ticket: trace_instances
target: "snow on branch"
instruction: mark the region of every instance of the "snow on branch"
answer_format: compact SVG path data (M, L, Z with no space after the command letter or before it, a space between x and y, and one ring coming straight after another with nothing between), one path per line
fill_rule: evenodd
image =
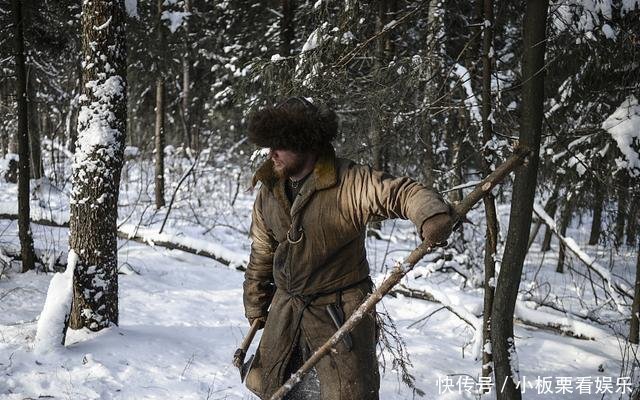
M225 247L219 244L206 240L164 233L160 234L153 230L132 225L124 225L118 230L117 234L119 238L129 240L153 246L158 246L182 251L212 259L228 267L243 271L248 263L248 256L244 254L240 254ZM57 227L69 227L68 219L65 221L54 221L46 219L36 219L32 218L31 222L36 224ZM18 218L17 213L0 213L0 219L16 220Z
M625 159L618 158L616 161L618 168L622 169L626 168L632 177L640 176L640 106L636 97L631 94L602 124L602 128L608 132L616 142Z
M584 340L595 340L611 335L604 330L584 322L575 320L567 316L562 316L532 309L526 305L526 301L518 300L515 307L514 316L515 320L521 324L547 330L551 330L564 335ZM474 340L474 358L477 354L475 348L482 344L482 317L469 312L463 305L454 305L443 292L432 287L416 289L400 284L390 293L441 304L448 310L475 329Z
M211 258L225 265L243 271L248 262L248 257L231 250L219 244L206 240L191 237L179 236L177 234L159 233L157 231L132 225L124 225L119 228L118 233L119 237L147 244L153 246L157 245L163 247L180 250L194 254Z
M471 75L465 67L458 63L456 63L453 68L452 71L453 74L458 77L460 83L464 89L466 93L467 97L464 99L464 103L468 109L472 120L479 125L482 123L482 119L480 111L479 103L471 85Z
M625 308L626 303L622 297L625 296L629 298L633 298L631 289L625 283L615 281L610 271L598 263L582 250L572 238L562 236L558 231L554 220L548 215L540 204L534 202L534 213L544 222L566 247L570 250L590 269L600 276L608 289L609 295L616 305L619 312L626 315L629 312Z

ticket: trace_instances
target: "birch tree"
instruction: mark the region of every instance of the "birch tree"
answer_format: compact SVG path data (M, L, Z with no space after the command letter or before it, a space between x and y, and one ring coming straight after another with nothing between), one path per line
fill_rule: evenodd
M123 0L85 0L82 9L82 75L84 84L78 120L78 138L72 174L73 188L71 196L70 243L70 259L75 261L72 309L68 325L74 329L85 327L95 332L118 322L117 240L116 233L117 206L126 130L126 56L124 23L125 11Z

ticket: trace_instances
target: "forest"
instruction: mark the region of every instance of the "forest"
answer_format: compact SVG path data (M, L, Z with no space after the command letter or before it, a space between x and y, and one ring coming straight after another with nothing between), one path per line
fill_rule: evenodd
M380 399L640 399L640 69L640 0L246 0L0 0L0 399L256 399L231 361L251 329L243 307L243 281L251 266L258 187L254 174L274 153L250 142L246 133L252 113L293 97L334 110L339 131L332 143L336 154L389 176L409 178L440 193L455 212L456 226L446 245L425 247L419 227L404 219L370 220L363 235L373 287L384 291L375 302L377 357L380 373ZM346 343L351 317L336 332ZM264 331L260 330L246 351L253 355ZM334 358L337 340L326 351Z

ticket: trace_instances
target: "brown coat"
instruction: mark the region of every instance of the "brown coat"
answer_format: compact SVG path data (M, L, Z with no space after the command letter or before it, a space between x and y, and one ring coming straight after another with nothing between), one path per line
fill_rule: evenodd
M420 229L425 220L436 214L449 212L449 207L437 193L406 177L397 178L346 159L336 158L332 148L328 148L319 158L311 175L304 183L292 205L284 193L284 181L275 177L271 160L266 161L254 175L254 184L261 180L262 185L255 201L252 217L251 235L252 243L250 259L245 275L244 290L245 313L248 318L265 317L269 308L268 317L252 369L247 378L247 386L261 397L268 397L284 382L286 366L299 333L312 350L324 343L335 331L325 309L326 304L339 302L347 319L370 291L369 272L365 249L365 226L369 221L392 218L410 219ZM353 346L350 352L339 346L336 352L317 365L323 400L377 399L379 382L375 349L375 320L372 314L352 332Z

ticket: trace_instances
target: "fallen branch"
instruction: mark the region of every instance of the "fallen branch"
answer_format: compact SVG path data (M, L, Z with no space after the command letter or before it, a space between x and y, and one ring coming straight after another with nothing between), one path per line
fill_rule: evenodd
M560 316L527 307L523 301L517 300L514 316L515 321L523 325L530 326L541 329L553 331L562 335L584 340L596 340L597 338L607 336L607 332L584 322L578 321L566 316ZM420 289L411 288L401 284L389 293L393 295L398 294L411 298L418 299L440 304L459 318L477 331L481 328L482 324L481 316L476 316L468 311L463 307L458 307L453 305L447 301L441 301L442 296L436 292Z
M124 239L134 241L152 246L157 246L184 251L193 254L213 259L226 266L242 271L246 270L247 259L233 251L207 240L186 237L173 234L161 233L152 230L131 225L124 225L118 231L118 237Z
M389 292L390 295L395 295L399 294L407 297L419 299L441 304L449 311L470 326L475 330L481 330L482 322L479 318L462 307L457 307L445 300L443 302L441 294L435 294L429 291L414 289L399 283L396 288Z
M176 234L159 233L143 228L132 225L123 225L118 229L117 234L119 238L145 244L152 246L158 246L182 251L212 259L226 266L242 271L244 271L248 262L246 258L229 249L206 240L175 235ZM36 220L32 219L31 222L36 224L54 227L69 228L68 222L59 222L41 219ZM17 220L18 216L14 214L0 214L0 219Z
M565 237L558 232L555 222L544 210L541 205L534 203L534 211L540 218L567 248L573 252L587 267L601 277L609 289L609 295L614 301L619 312L625 315L628 311L623 307L624 300L618 297L621 295L633 299L631 288L622 282L617 281L613 279L611 272L599 264L581 249L575 241L571 238Z

